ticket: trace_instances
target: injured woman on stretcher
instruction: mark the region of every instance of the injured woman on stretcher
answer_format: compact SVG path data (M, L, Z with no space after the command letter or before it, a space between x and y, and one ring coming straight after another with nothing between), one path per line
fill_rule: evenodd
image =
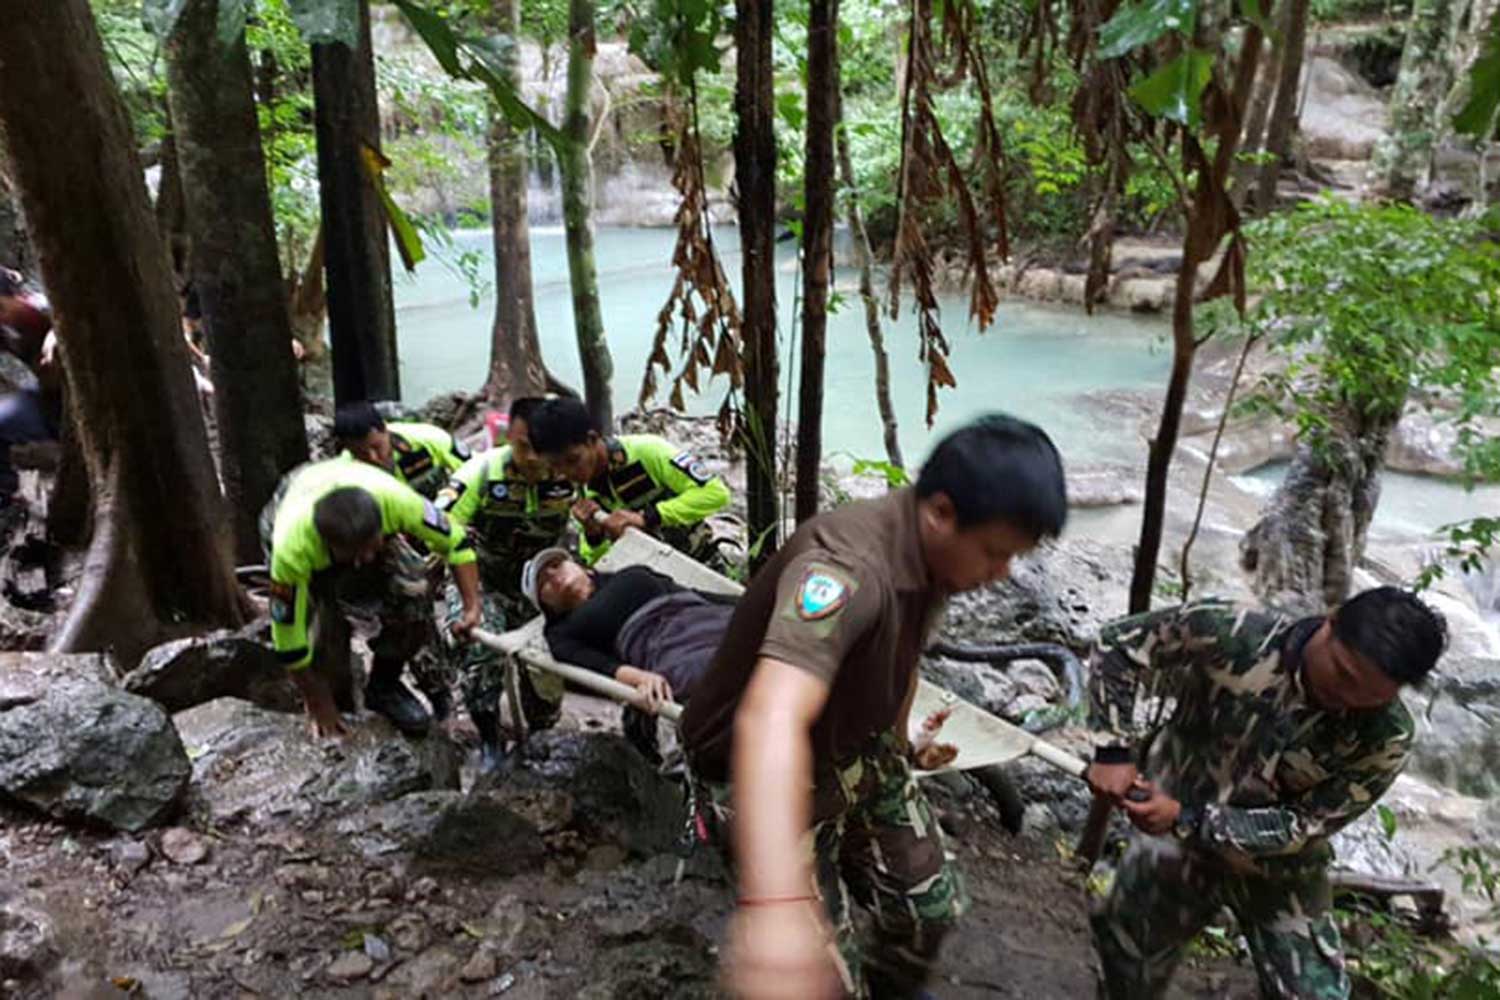
M649 760L658 761L655 712L666 701L686 703L709 668L734 613L735 596L691 589L646 566L633 564L611 574L587 569L560 548L538 553L525 567L521 589L545 615L544 637L554 659L581 666L637 689L637 705L626 705L621 724L626 736ZM934 739L948 713L945 709L930 716L915 735L912 748L923 767L942 767L958 750Z

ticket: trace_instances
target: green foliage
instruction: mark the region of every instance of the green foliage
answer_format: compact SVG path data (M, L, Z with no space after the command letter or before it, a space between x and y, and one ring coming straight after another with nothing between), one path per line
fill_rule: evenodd
M1250 284L1263 294L1246 319L1291 359L1288 369L1264 385L1271 402L1296 419L1300 433L1318 439L1336 413L1347 409L1367 418L1395 418L1415 390L1430 393L1452 406L1459 426L1468 428L1477 418L1500 414L1500 395L1490 374L1500 361L1500 256L1477 222L1437 219L1407 205L1353 205L1330 197L1247 226L1250 248Z
M1121 58L1137 50L1156 43L1171 33L1180 38L1180 51L1169 61L1129 88L1129 96L1150 114L1195 129L1200 125L1202 96L1212 76L1214 55L1194 47L1199 0L1144 0L1120 8L1100 29L1099 58L1105 59ZM1258 17L1259 3L1249 3L1247 14L1253 18Z
M1393 839L1398 829L1398 820L1393 810L1381 802L1376 808L1377 816L1381 825L1383 833L1387 840Z
M910 485L911 481L910 476L904 468L884 460L856 459L853 465L853 474L857 476L877 475L884 478L889 488L897 488Z
M1115 59L1154 42L1169 32L1176 31L1190 38L1196 19L1196 0L1147 0L1123 7L1101 28L1098 55L1099 59Z
M1128 94L1150 114L1195 129L1201 124L1201 103L1202 95L1212 75L1212 56L1205 52L1189 49L1130 88Z
M1386 912L1359 912L1343 909L1337 912L1346 932L1350 976L1369 985L1378 996L1406 1000L1482 1000L1500 995L1500 958L1482 936L1472 948L1449 940L1438 941L1418 936L1399 917ZM1481 899L1487 907L1489 920L1500 915L1500 851L1489 845L1449 849L1433 868L1446 867L1459 874L1464 894Z
M670 86L686 91L692 87L697 74L719 72L723 50L720 39L725 28L722 8L712 0L649 0L649 12L636 17L629 32L629 49L654 70L662 75Z

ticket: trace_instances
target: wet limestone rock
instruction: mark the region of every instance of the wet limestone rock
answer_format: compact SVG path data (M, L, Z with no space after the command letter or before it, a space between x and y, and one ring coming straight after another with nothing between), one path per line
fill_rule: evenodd
M163 822L174 813L188 784L192 768L171 718L154 702L115 688L108 661L98 655L0 654L0 793L59 819L133 832Z
M221 630L198 636L169 642L149 650L121 682L124 689L160 703L173 714L221 697L236 697L276 711L301 713L301 698L267 642L259 641L263 623L238 630Z

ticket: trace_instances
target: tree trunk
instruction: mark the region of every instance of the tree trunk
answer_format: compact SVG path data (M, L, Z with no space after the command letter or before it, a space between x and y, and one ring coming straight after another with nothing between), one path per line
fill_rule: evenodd
M80 439L71 406L65 402L59 426L59 463L47 504L46 537L51 544L64 548L78 548L88 544L92 531L92 514L87 462L81 448Z
M1335 420L1324 449L1300 442L1286 477L1266 505L1261 517L1241 541L1241 566L1250 575L1252 590L1269 606L1297 613L1314 614L1330 611L1349 596L1354 572L1364 553L1368 531L1378 501L1386 444L1402 410L1397 406L1392 415L1363 422L1345 413Z
M1283 162L1288 158L1292 138L1297 126L1299 92L1304 61L1309 0L1289 0L1283 42L1284 50L1279 59L1276 95L1271 109L1264 147L1267 158L1260 166L1255 200L1256 214L1265 215L1274 207L1277 186Z
M777 149L775 141L772 4L748 0L736 0L734 31L736 62L734 162L742 262L745 409L739 430L747 464L747 500L753 569L764 563L779 545L780 519L776 471L779 370L776 336L775 229Z
M1278 11L1277 35L1281 40L1274 46L1270 58L1262 64L1255 80L1242 134L1241 149L1245 155L1261 152L1265 137L1266 124L1280 75L1280 68L1285 49L1285 40L1288 36L1288 22L1292 14L1292 4L1288 3ZM1253 181L1259 173L1254 161L1246 159L1237 163L1235 169L1235 183L1232 195L1237 206L1243 207L1248 201ZM1274 13L1269 2L1263 14L1268 18Z
M804 167L805 188L802 243L804 288L798 416L795 515L799 524L817 514L821 480L822 428L828 299L831 281L835 178L833 145L837 108L837 0L811 0L809 12L806 141Z
M545 390L547 380L542 361L535 316L528 217L528 163L525 134L514 128L492 103L488 137L488 162L492 210L496 303L488 375L482 391L492 405L501 405L516 397L538 394ZM492 7L493 25L501 38L510 39L512 46L504 50L505 79L519 93L521 86L516 48L519 44L519 0L494 0Z
M594 0L569 0L569 56L562 131L566 140L560 165L565 231L575 329L583 375L585 399L599 425L607 430L613 425L611 386L613 365L604 330L599 298L592 223L593 192L589 148L590 102L596 46Z
M387 230L384 210L361 162L364 147L380 150L380 123L376 93L368 0L359 0L360 40L354 51L340 42L313 46L312 58L319 179L335 401L341 403L370 399L399 399L400 392Z
M241 624L244 612L230 562L230 533L213 472L167 259L152 215L125 109L110 74L87 0L16 0L13 29L0 34L0 120L56 314L81 448L87 460L96 508L96 528L78 592L54 644L59 651L111 650L127 665L162 635L166 623L225 626ZM44 108L67 108L66 114L38 114Z
M216 35L220 0L189 0L167 48L168 95L177 129L177 146L191 247L189 270L201 304L210 352L224 494L232 512L237 558L247 564L262 560L257 514L270 498L281 475L309 457L295 361L290 349L292 328L281 286L276 241L244 32L227 49Z
M1388 136L1377 145L1371 168L1377 184L1387 196L1409 201L1415 194L1433 151L1439 124L1434 117L1452 72L1453 54L1445 43L1449 37L1454 0L1414 0L1398 76L1391 95Z
M879 303L875 292L873 274L873 254L859 201L846 129L843 123L841 85L837 95L836 152L841 180L847 200L846 217L859 270L859 290L865 314L866 326L875 364L875 391L878 411L882 422L884 444L887 460L895 467L904 468L890 385L890 364L884 342Z
M175 124L168 108L166 115L167 131L160 146L160 168L154 212L158 228L167 250L174 282L180 282L187 270L188 240L186 229L185 204L181 183L178 154L176 147Z
M19 193L16 189L8 163L0 162L0 266L8 267L29 275L33 275L37 263L35 251L29 236Z

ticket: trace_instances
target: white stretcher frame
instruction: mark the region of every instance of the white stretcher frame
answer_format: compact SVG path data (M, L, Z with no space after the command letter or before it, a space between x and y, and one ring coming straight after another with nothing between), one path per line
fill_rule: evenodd
M950 706L952 711L939 736L940 741L954 744L960 749L956 759L938 771L969 770L1005 763L1029 754L1073 776L1082 776L1088 765L1081 759L927 681L921 679L910 717L918 723L934 710ZM515 675L520 663L622 703L633 701L634 688L587 669L553 659L543 637L544 620L538 616L519 628L501 634L475 629L474 639L506 656L512 708L517 708ZM689 587L706 592L739 595L744 587L644 533L631 529L602 558L597 568L608 571L642 563ZM681 719L682 706L667 702L657 713L675 724Z

